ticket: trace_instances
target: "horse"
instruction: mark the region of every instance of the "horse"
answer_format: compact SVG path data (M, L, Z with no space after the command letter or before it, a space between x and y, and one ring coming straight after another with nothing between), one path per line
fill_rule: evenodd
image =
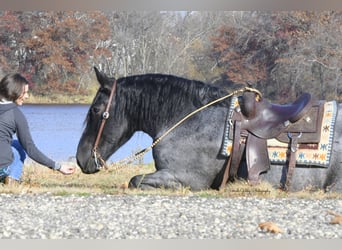
M129 76L116 79L94 68L99 87L85 119L85 127L78 144L76 156L78 166L84 174L93 174L101 170L106 161L113 154L138 131L142 131L158 142L152 149L152 154L156 171L152 173L133 176L129 182L129 188L149 189L162 188L171 189L188 188L194 191L213 189L219 190L222 182L226 165L229 158L221 155L222 141L225 128L225 124L230 108L230 97L207 107L185 120L164 137L160 139L170 128L190 113L217 99L227 95L227 90L209 83L165 74L145 74ZM342 104L338 103L338 114L336 120L330 166L327 168L311 166L307 167L300 166L296 167L292 182L292 191L298 191L309 187L313 187L327 191L342 191L342 126L338 126L342 121ZM269 182L276 187L280 183L286 165L280 164L276 165L272 163L269 170L260 174L260 180ZM238 172L238 178L246 179L246 172L242 162Z

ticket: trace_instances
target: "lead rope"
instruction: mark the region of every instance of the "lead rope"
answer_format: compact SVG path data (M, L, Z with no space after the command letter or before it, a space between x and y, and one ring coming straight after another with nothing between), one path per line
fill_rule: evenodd
M259 95L260 98L262 96L261 92L256 89L248 87L245 87L240 89L236 90L229 94L213 101L203 106L196 110L195 110L187 115L174 125L158 138L148 147L144 149L139 152L127 157L113 163L108 167L110 167L115 171L119 169L129 165L131 163L141 158L148 152L154 148L159 142L176 128L185 121L197 113L208 107L224 100L234 95L235 95L248 91L254 92ZM108 168L107 165L106 168Z

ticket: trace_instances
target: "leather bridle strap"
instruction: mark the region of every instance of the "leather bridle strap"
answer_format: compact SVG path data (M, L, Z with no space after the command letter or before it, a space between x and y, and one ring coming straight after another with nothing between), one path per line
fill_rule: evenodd
M101 160L101 156L98 154L97 149L104 127L104 126L106 122L109 117L109 111L114 94L116 90L117 81L115 80L112 87L108 102L105 110L102 115L102 119L98 132L93 148L93 157L94 155L96 165L98 166L97 159L100 158Z

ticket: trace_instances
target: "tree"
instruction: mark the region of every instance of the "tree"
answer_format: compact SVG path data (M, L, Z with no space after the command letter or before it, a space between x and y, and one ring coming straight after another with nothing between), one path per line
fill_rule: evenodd
M20 61L20 54L23 53L22 50L16 50L17 47L20 46L20 40L19 38L23 30L23 26L18 17L18 12L10 11L0 11L0 64L1 66L0 70L8 72L9 71L18 68L18 58Z
M342 56L342 46L341 42L342 32L341 28L342 24L342 11L322 11L320 12L297 12L293 13L298 19L303 20L308 24L307 32L297 34L297 42L291 46L288 52L283 54L277 61L277 65L272 73L273 79L279 79L290 84L288 91L294 93L298 93L308 90L319 98L324 99L332 99L341 100L342 87L340 83L342 79L342 71L341 73L342 64L341 60Z
M152 73L161 72L165 73L182 74L184 71L184 64L178 60L176 65L173 61L179 49L180 41L179 37L175 33L176 26L181 17L179 13L172 12L140 11L126 11L122 12L114 12L106 13L110 22L112 29L112 38L106 43L108 48L112 53L111 57L101 58L98 63L102 68L114 75L125 76L135 74Z
M212 37L213 46L212 49L212 55L217 62L218 67L224 68L228 78L234 81L243 83L250 82L264 89L269 81L269 74L275 66L276 61L282 53L286 52L289 48L288 40L283 36L278 34L291 30L296 31L299 27L286 21L286 13L268 12L244 12L239 15L234 15L232 22L227 25L221 27L217 36Z
M35 25L32 31L32 36L25 41L25 46L28 54L27 64L30 65L31 72L34 76L33 80L38 83L34 90L42 94L52 88L56 92L66 93L65 92L73 93L82 90L83 79L89 75L89 62L92 57L101 55L107 52L98 46L101 40L106 40L110 34L107 19L99 12L91 12L87 13L77 12L36 12L31 17L38 14L40 23Z
M32 83L32 90L39 94L49 94L50 90L62 93L87 93L93 86L94 73L92 69L94 65L114 76L120 77L134 74L155 73L167 73L215 83L220 82L229 84L250 82L267 96L280 102L285 102L296 97L302 92L308 89L320 98L338 99L341 95L341 28L341 11L322 11L318 12L300 11L268 12L262 11L189 11L185 12L169 11L112 11L108 12L94 11L87 12L71 11L30 11L24 12L0 11L0 59L2 72L18 71L24 74Z
M294 99L301 93L309 90L313 94L323 99L327 98L338 99L341 92L339 85L341 78L341 41L341 12L315 12L301 11L279 12L260 12L243 12L235 16L233 21L220 28L217 36L213 37L212 55L217 61L218 67L224 69L229 79L239 82L251 82L271 99L275 99L279 102L287 102Z

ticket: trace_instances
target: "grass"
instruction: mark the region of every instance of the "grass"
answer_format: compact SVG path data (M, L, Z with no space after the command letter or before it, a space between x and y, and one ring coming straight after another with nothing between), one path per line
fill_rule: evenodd
M66 176L35 163L31 163L25 166L24 171L20 185L15 187L11 187L4 185L0 185L0 193L25 194L42 194L46 193L59 196L72 195L84 196L105 194L114 195L150 195L173 196L192 196L216 198L260 197L261 198L282 198L291 197L307 199L319 199L342 198L342 194L338 193L324 193L321 191L313 191L309 189L298 192L288 193L279 190L273 187L268 183L261 183L256 186L251 186L247 183L243 181L237 181L233 183L228 183L223 191L212 190L206 190L194 192L187 188L183 188L179 190L160 189L145 191L147 190L131 189L128 188L128 183L131 177L140 174L145 174L154 172L154 164L142 165L133 165L116 170L113 169L103 170L95 174L87 175L82 173L78 167L73 175Z
M30 98L26 101L26 103L31 104L91 104L93 99L94 95L76 95L54 94L50 94L45 96L39 95L30 94Z

